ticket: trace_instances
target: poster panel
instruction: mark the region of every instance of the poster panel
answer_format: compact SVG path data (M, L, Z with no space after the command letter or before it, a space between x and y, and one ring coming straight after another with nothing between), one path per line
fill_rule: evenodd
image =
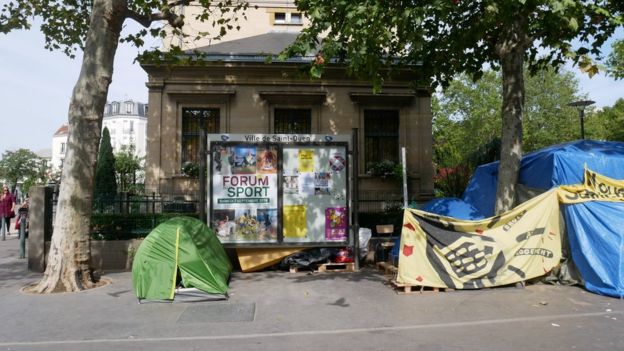
M349 235L347 196L347 147L338 145L285 145L282 150L283 158L283 194L284 242L289 243L322 242L347 242ZM300 229L301 225L306 227L305 232ZM292 213L296 207L296 215Z
M278 160L278 150L276 145L224 144L214 144L211 151L212 157L212 225L222 243L248 242L253 243L268 243L277 242L278 214L277 210L278 204L277 198L278 190L277 178Z
M208 138L210 154L210 198L209 202L210 226L214 228L223 244L279 244L330 243L334 245L348 244L349 238L348 173L348 144L351 136L335 135L246 134L210 134Z

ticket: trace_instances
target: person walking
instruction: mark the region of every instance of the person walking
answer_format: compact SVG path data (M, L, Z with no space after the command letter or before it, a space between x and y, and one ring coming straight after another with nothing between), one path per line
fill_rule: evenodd
M10 227L10 222L11 218L15 217L15 200L13 196L9 191L8 186L4 185L2 189L2 193L0 196L0 212L1 240L6 240L6 235L9 235Z

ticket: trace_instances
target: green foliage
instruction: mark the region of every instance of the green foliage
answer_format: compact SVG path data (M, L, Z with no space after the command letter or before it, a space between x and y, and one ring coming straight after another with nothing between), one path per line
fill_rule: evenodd
M500 68L501 53L512 48L507 46L512 42L523 53L531 71L548 66L561 66L568 58L592 75L598 69L591 57L599 56L602 45L622 23L622 6L620 0L604 0L597 2L575 0L495 1L466 1L436 0L399 2L340 0L299 0L296 5L310 18L311 26L305 29L297 42L285 51L281 57L301 55L319 50L325 58L346 64L352 73L371 79L378 88L395 73L397 68L408 66L426 73L421 83L448 86L457 73L465 73L472 79L479 79L489 67ZM327 64L320 63L313 65L317 75ZM576 39L582 41L580 46L574 47L571 42Z
M501 133L500 112L501 98L501 74L491 71L485 71L481 79L475 83L465 75L458 76L443 93L434 96L433 107L434 161L438 169L434 183L439 195L446 196L457 196L463 192L469 176L477 166L498 160L502 143L499 137ZM577 79L570 72L549 69L536 72L532 75L526 73L525 85L524 126L524 151L532 151L550 145L577 139L580 129L577 110L568 106L568 102L579 100Z
M586 114L585 124L586 128L586 134L592 139L615 141L620 141L624 142L624 99L618 99L612 107L606 107L601 110Z
M467 185L471 175L471 172L467 166L458 166L453 168L437 168L434 178L434 192L436 197L461 197Z
M199 164L196 162L187 162L183 164L182 169L182 174L183 174L190 177L197 177L199 174Z
M439 167L453 167L464 165L473 168L481 164L497 160L500 149L500 107L501 101L500 74L487 70L479 81L473 82L465 75L460 76L450 84L444 92L434 97L433 111L434 161ZM569 72L558 72L551 69L536 72L533 76L528 74L525 81L526 91L524 121L524 151L533 151L549 145L577 139L579 134L578 111L566 105L570 102L579 99L577 79Z
M402 180L403 176L403 167L401 163L396 163L390 160L383 160L378 162L370 164L367 167L368 171L367 172L369 175L381 177L390 177L396 180Z
M140 187L137 184L137 179L143 179L143 158L139 157L135 154L135 149L134 145L130 145L129 147L123 146L121 151L117 152L114 156L114 166L119 185L119 191L137 193Z
M154 228L160 224L170 219L180 215L175 213L161 213L159 214L93 214L91 218L91 223L90 236L92 240L125 240L143 238ZM197 214L183 214L186 216L197 217Z
M117 187L115 175L115 159L110 140L110 136L108 128L104 127L97 160L95 176L94 195L94 199L113 198L117 193Z
M207 23L212 28L208 31L182 30L185 26L185 18L176 14L178 6L188 5L189 1L170 2L137 0L139 1L119 1L117 6L127 6L126 11L120 12L128 19L132 19L144 27L134 32L129 32L120 37L120 42L128 42L139 48L150 42L149 38L163 39L170 35L180 38L186 43L202 38L218 40L229 31L241 29L238 23L239 17L246 18L245 11L249 5L246 1L238 0L209 1L201 0L196 8L198 11L192 20ZM52 50L60 50L73 59L85 46L91 13L95 0L79 0L67 1L55 0L47 1L37 0L31 1L11 0L3 3L0 9L0 33L7 33L13 30L30 29L32 20L36 17L42 21L41 30L45 36L45 48ZM153 61L167 61L171 63L180 62L180 48L174 44L171 52L161 52L156 49L146 50L141 56Z
M25 149L19 149L16 151L5 151L0 162L0 178L7 182L11 187L15 187L20 182L22 182L22 192L27 193L30 187L34 185L43 185L47 180L47 173L48 169L46 160L39 157L32 151Z
M614 42L612 46L612 52L610 53L607 61L608 71L610 75L618 79L624 78L624 40L619 40Z

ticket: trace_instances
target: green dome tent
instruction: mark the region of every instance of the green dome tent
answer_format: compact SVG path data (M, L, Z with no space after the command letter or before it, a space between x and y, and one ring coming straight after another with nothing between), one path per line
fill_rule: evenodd
M174 300L176 293L176 283L178 273L185 288L193 288L196 293L217 294L226 295L228 290L228 280L232 267L223 247L213 231L198 219L187 217L175 217L161 224L148 235L138 249L134 259L132 270L134 292L140 300Z

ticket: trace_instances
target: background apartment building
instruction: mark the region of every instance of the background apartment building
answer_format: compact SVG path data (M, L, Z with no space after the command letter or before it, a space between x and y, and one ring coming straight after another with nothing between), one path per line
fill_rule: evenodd
M102 128L107 127L109 131L114 152L120 152L124 147L128 148L132 145L135 149L134 153L139 157L144 158L146 154L147 104L130 100L116 101L107 103L105 107ZM53 172L57 172L61 169L67 147L68 135L68 125L64 124L54 134L52 140L52 148L51 167Z

